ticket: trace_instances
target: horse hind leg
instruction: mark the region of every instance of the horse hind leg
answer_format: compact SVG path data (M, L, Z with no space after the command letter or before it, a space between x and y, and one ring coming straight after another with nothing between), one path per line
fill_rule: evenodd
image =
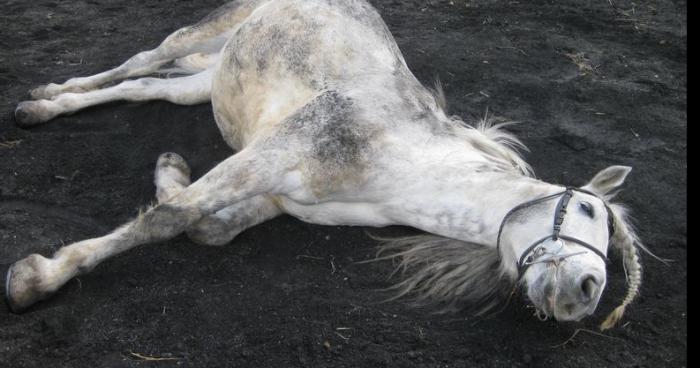
M230 242L239 234L248 228L278 216L281 212L274 202L264 195L258 195L235 204L203 218L193 225L187 228L186 233L193 242L203 245L218 246L224 245ZM164 153L159 158L156 165L154 180L156 187L156 197L159 203L164 203L178 194L190 184L190 168L182 157L174 153Z
M15 111L15 121L21 126L32 126L48 121L59 115L69 114L88 107L113 101L123 100L135 102L160 99L182 105L191 105L211 101L211 89L213 74L213 67L197 74L189 76L169 79L151 78L145 78L124 81L115 86L83 93L64 93L51 100L46 99L34 101L26 101L19 103Z
M65 93L82 93L94 90L108 83L124 79L148 75L155 73L164 65L174 60L194 53L218 51L227 40L219 35L212 36L203 32L191 32L188 26L170 35L155 49L141 52L133 56L117 67L91 76L72 78L61 84L52 83L40 86L30 91L31 98L35 100L50 99Z
M49 99L64 93L80 93L93 90L107 83L118 80L152 74L156 72L164 65L176 59L199 53L213 53L221 50L235 26L247 18L263 0L237 0L223 5L211 13L196 24L182 28L169 35L159 46L154 49L138 53L116 68L92 76L72 78L62 84L50 84L37 87L30 92L32 99Z

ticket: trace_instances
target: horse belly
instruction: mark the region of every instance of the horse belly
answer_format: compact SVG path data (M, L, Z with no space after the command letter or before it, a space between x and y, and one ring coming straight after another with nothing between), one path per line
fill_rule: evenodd
M315 204L303 204L295 201L287 197L276 197L275 201L280 208L286 213L291 215L305 222L322 225L340 225L381 227L391 225L393 222L382 213L382 205L375 203L349 202L326 202Z
M342 87L351 89L358 79L374 69L392 70L404 60L378 14L366 3L361 1L339 2L328 0L288 0L268 3L257 10L237 28L223 50L215 74L212 87L212 103L218 126L229 145L239 150L244 147L260 133L272 130L288 116L302 107L325 90Z

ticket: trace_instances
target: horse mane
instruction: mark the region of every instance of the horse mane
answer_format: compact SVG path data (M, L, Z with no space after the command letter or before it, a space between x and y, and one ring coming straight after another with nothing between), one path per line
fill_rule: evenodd
M497 118L486 110L484 117L473 124L467 123L457 116L450 116L452 133L470 143L473 148L484 155L487 160L493 164L493 169L504 172L513 171L529 177L535 176L531 166L524 160L519 151L529 151L527 147L514 135L506 131L505 128L518 123ZM436 104L447 116L448 109L445 94L440 80L436 78L434 88L428 89L432 94Z
M482 315L492 310L500 304L513 286L513 279L501 266L499 254L495 248L426 233L419 235L394 238L374 238L383 242L377 257L371 261L388 260L394 261L396 267L389 277L400 275L402 280L386 289L394 295L388 301L408 297L414 305L432 307L438 314L468 309L478 315Z

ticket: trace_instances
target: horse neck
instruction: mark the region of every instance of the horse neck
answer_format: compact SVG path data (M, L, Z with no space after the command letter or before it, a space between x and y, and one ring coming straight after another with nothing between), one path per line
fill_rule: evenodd
M513 171L508 172L498 171L484 162L474 162L474 154L453 154L447 157L442 156L437 160L425 160L413 163L409 176L416 179L397 183L401 192L398 200L390 206L393 216L397 222L438 235L478 244L496 247L499 227L504 217L511 209L524 202L551 194L561 190L559 186L540 181Z

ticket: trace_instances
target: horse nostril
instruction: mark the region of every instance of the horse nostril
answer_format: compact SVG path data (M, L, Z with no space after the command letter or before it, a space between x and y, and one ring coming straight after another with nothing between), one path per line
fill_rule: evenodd
M599 285L595 277L591 276L586 276L581 283L581 292L582 298L585 303L589 302L595 297L599 287Z

